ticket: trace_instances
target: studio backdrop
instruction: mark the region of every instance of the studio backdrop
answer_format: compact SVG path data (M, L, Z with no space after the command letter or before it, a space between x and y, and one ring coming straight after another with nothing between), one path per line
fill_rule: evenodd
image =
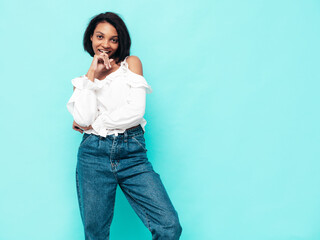
M320 240L320 234L320 116L319 112L320 70L320 0L246 0L152 1L142 0L44 1L0 0L1 131L0 202L0 240L85 240L77 201L75 177L76 157L82 135L72 129L72 118L65 106L73 91L71 79L86 74L93 59L83 50L82 41L85 28L94 15L108 11L118 13L127 24L132 40L131 54L139 57L142 61L144 76L154 91L148 96L145 118L147 122L145 135L149 160L160 176L179 215L183 230L181 240ZM151 235L132 209L118 188L114 217L111 227L111 240L138 240L151 239Z

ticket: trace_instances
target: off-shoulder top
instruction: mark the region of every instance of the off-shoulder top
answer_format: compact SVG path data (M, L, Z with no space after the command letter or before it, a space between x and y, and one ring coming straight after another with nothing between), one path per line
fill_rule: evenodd
M82 126L86 127L91 125L93 129L85 131L85 133L98 135L105 137L108 135L123 133L126 129L140 124L145 130L146 121L144 117L146 102L146 93L150 93L153 91L146 81L144 77L133 72L128 68L128 64L125 59L117 70L109 74L105 79L101 80L95 78L93 83L85 75L72 79L71 82L75 88L73 93L67 104L67 109L72 115L75 122Z

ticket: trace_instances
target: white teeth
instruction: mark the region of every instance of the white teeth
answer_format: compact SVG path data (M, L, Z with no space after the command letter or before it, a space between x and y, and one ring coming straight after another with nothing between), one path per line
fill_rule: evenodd
M111 52L112 51L106 51L99 49L97 50L103 53L107 53L107 54Z

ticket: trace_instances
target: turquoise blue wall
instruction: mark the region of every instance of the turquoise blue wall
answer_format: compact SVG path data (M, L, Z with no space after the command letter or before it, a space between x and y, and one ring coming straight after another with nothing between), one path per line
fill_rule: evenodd
M211 0L185 1L74 1L16 1L2 0L0 4L1 90L0 98L1 118L0 219L0 240L57 240L84 239L76 195L75 182L76 154L82 135L72 130L72 119L65 106L72 93L71 79L86 73L92 58L82 50L82 36L89 19L100 12L109 11L119 12L127 24L133 41L132 54L141 57L145 76L154 91L147 99L146 118L148 122L146 136L149 158L160 175L179 214L183 228L182 240L320 240L320 116L319 112L320 68L320 2L316 0L299 1L293 0L272 1L262 0L227 1ZM150 234L128 204L121 191L118 191L115 214L111 232L111 240L151 239Z

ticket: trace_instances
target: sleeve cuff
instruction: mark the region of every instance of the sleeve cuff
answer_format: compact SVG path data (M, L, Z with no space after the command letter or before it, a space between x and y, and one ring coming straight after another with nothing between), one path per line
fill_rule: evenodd
M100 132L103 127L103 122L101 116L99 117L94 121L92 125L91 125L94 130L98 133Z
M102 86L99 84L97 84L88 79L84 74L83 76L76 78L72 79L71 81L73 86L79 89L96 90L100 89Z

